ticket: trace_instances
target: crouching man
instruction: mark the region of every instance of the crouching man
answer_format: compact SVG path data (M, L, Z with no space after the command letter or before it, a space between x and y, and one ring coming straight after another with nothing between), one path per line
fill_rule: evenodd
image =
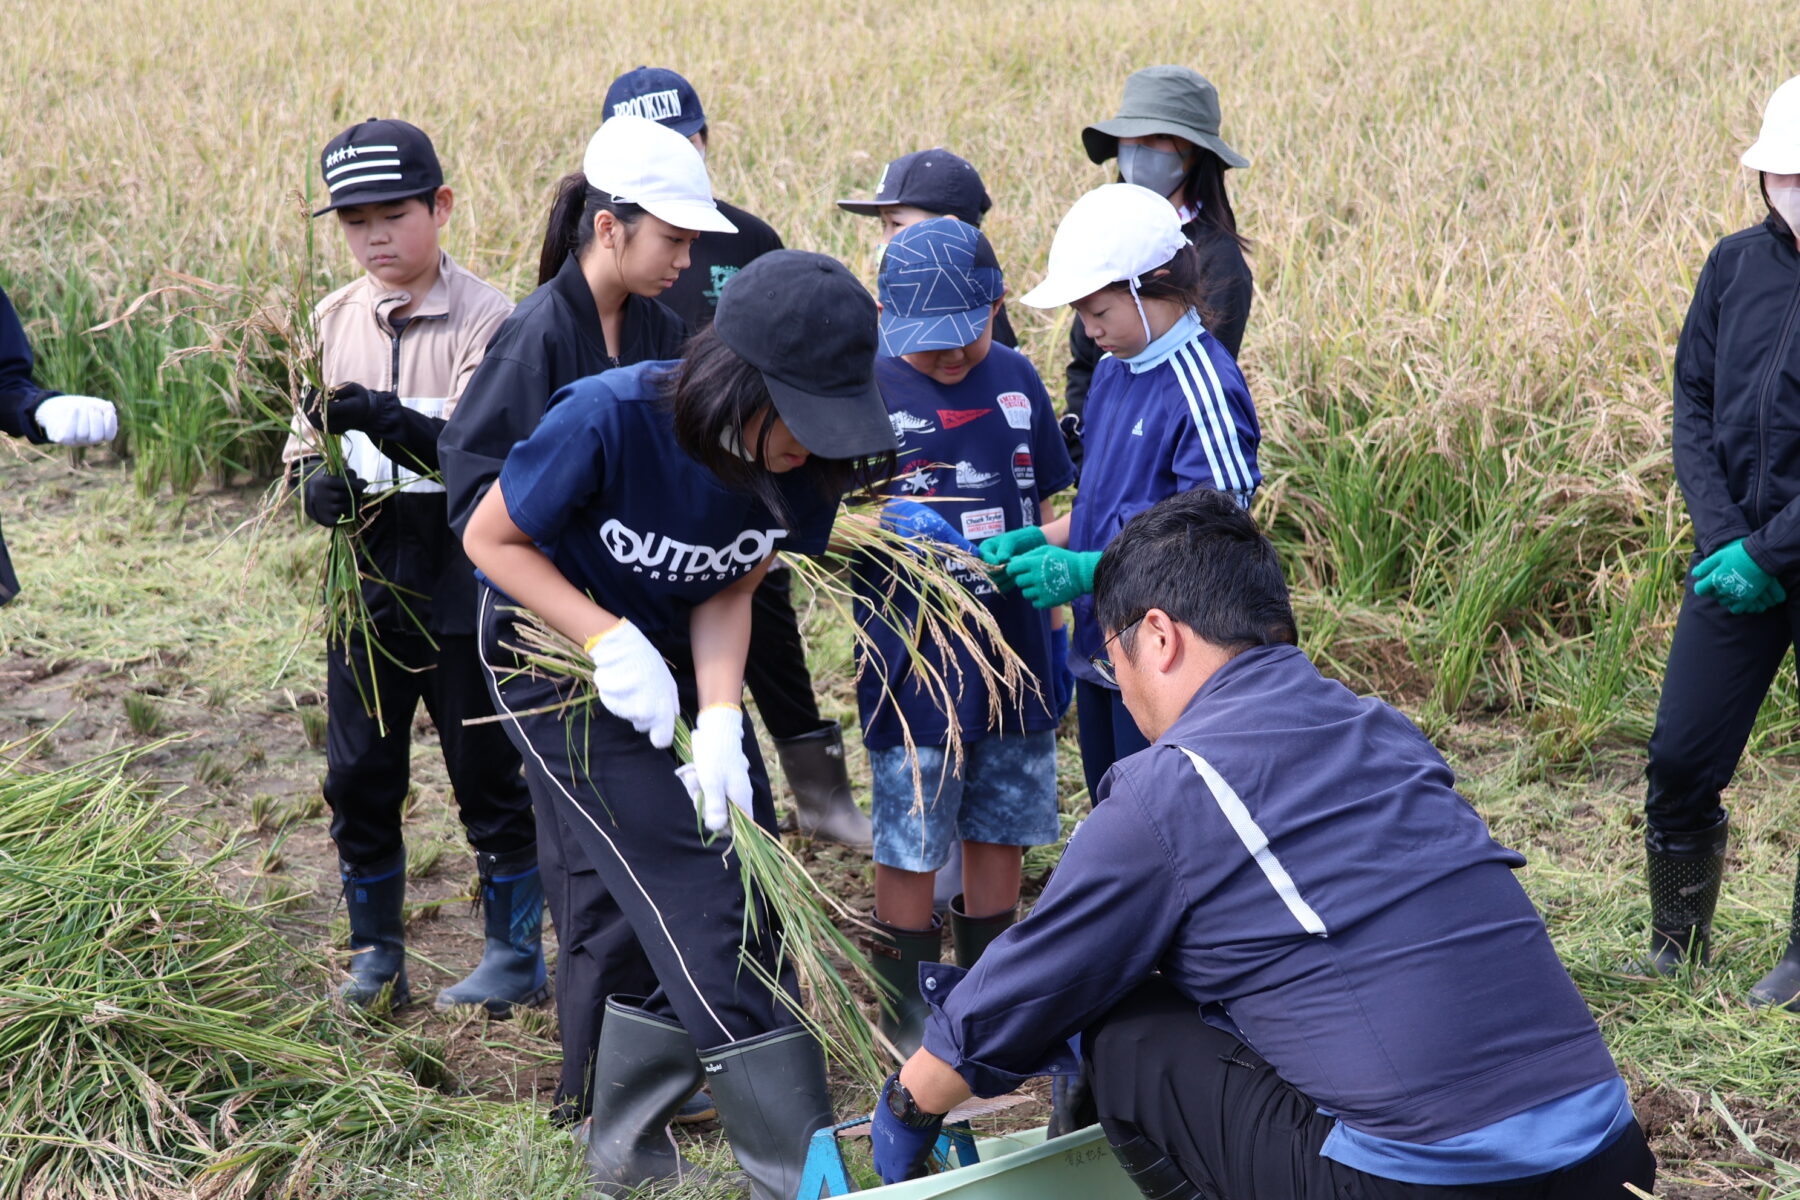
M1273 548L1231 498L1197 490L1167 499L1133 519L1109 546L1096 575L1096 613L1108 636L1095 670L1116 677L1128 710L1152 746L1114 766L1031 916L997 940L971 972L927 966L921 987L932 1008L921 1048L885 1086L874 1116L876 1167L889 1182L917 1174L947 1110L970 1096L1004 1094L1029 1076L1074 1071L1074 1034L1108 1141L1147 1197L1224 1199L1592 1200L1627 1196L1625 1181L1650 1189L1656 1169L1609 1051L1514 873L1524 858L1493 839L1434 748L1400 712L1322 677L1298 647L1285 584Z

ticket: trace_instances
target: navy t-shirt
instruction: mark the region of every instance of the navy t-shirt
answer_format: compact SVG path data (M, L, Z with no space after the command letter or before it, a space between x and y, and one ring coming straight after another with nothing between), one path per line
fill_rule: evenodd
M635 623L648 637L663 634L684 642L689 611L750 571L776 550L817 554L826 548L838 506L837 497L825 495L809 467L774 476L789 513L782 520L752 495L729 488L678 446L660 380L676 362L645 362L578 380L554 393L543 421L507 457L499 479L511 520L537 543L566 578L604 608Z
M1068 487L1075 477L1049 396L1031 363L1015 350L994 344L985 359L955 385L943 386L898 358L878 358L876 374L899 443L897 474L887 494L923 502L975 544L1001 532L1039 523L1039 501ZM942 744L947 738L950 722L915 677L908 646L917 605L900 591L887 602L883 572L862 561L857 563L857 619L872 644L862 648L857 690L865 745L875 750L903 745L902 716L915 744ZM994 615L1002 634L1031 672L1038 691L1002 698L1001 733L1053 730L1049 613L1033 607L1016 589L1001 594L984 578L964 580ZM958 698L956 712L962 740L972 741L995 729L987 692L965 651L956 648L957 664L945 662L942 651L927 645L918 651L933 657ZM892 607L889 620L870 604L878 595Z

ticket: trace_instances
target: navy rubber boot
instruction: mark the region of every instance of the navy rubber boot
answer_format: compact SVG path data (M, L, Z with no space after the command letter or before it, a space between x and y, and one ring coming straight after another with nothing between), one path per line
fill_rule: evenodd
M346 1002L365 1008L375 1003L385 988L391 984L390 1008L399 1009L412 1001L406 973L404 936L405 854L403 850L380 862L361 865L339 862L349 920L351 957L348 977L338 993Z
M1752 987L1748 999L1751 1005L1757 1007L1777 1006L1793 1011L1800 1011L1800 876L1797 876L1794 897L1792 905L1789 942L1782 957L1771 971Z
M441 1012L460 1005L482 1005L493 1017L509 1017L514 1006L534 1007L547 1001L549 994L546 965L542 949L543 890L534 847L529 847L505 856L481 852L476 853L485 922L485 950L481 962L465 979L438 992L433 1008Z

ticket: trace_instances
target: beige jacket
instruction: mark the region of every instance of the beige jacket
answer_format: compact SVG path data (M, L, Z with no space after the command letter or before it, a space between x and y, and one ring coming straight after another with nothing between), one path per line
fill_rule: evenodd
M326 385L357 382L372 390L394 390L407 408L446 421L485 354L488 343L515 306L501 291L456 264L447 253L441 252L439 279L397 335L387 315L412 299L408 292L389 290L368 274L325 297L314 312ZM372 491L443 492L443 486L389 460L366 434L356 431L341 436L347 463ZM318 450L310 449L322 435L297 414L281 456L288 463Z

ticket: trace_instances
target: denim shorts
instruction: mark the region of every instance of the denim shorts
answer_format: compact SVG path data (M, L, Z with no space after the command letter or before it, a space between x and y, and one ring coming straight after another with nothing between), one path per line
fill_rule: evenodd
M964 744L961 776L947 746L917 746L919 782L915 789L912 757L905 746L869 751L872 780L875 861L884 866L915 872L933 872L946 864L953 840L1024 846L1055 843L1059 836L1055 732L1048 731L992 736Z

